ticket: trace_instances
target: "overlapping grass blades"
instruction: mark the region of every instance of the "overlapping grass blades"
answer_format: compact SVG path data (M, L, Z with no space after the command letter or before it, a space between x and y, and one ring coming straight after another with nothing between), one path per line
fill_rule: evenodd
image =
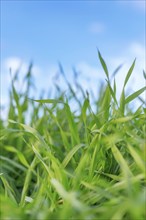
M12 80L12 86L10 92L10 101L8 115L6 122L1 119L1 154L0 158L1 162L0 182L1 194L1 219L34 219L38 220L47 219L89 219L136 220L145 219L146 212L145 211L145 147L146 131L144 120L146 119L144 101L140 98L141 102L139 107L135 110L130 108L129 103L138 98L140 94L146 90L146 87L140 89L127 97L126 91L126 87L135 65L135 59L123 81L123 86L120 99L118 100L116 92L116 82L114 78L114 85L111 84L111 79L121 67L121 64L111 77L106 64L100 52L97 52L106 77L106 83L101 85L99 95L92 107L90 95L84 91L81 85L77 82L74 88L68 81L61 65L59 64L60 71L67 84L68 90L66 97L58 84L56 84L56 97L46 99L35 97L30 98L30 91L33 86L31 71L32 66L31 64L24 80L26 91L18 91L15 84L17 82L18 72ZM70 103L77 104L77 113ZM79 92L82 98L76 96ZM26 115L29 116L26 120Z

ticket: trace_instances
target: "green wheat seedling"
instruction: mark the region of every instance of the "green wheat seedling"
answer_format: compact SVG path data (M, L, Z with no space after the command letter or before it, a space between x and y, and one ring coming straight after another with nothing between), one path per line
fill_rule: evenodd
M6 120L1 119L0 123L1 127L1 170L0 175L1 201L0 205L1 219L28 219L32 220L59 219L85 219L138 220L145 219L146 214L145 205L145 149L146 133L145 128L146 110L144 104L144 100L139 96L146 90L146 86L127 96L126 87L135 66L135 60L130 67L124 80L120 98L117 98L116 79L112 80L121 66L118 67L114 74L111 77L106 64L99 51L98 53L99 59L106 76L106 83L99 88L99 96L91 105L91 98L89 93L84 91L81 85L76 81L74 87L70 84L65 76L62 66L59 64L61 75L65 81L68 89L66 94L59 85L55 84L56 92L53 99L35 98L29 98L33 88L31 71L32 65L31 65L24 79L25 89L19 92L15 85L18 79L17 75L13 76L10 92L10 98L8 114ZM140 107L132 109L130 103L135 102L136 98L140 100ZM77 111L73 109L71 102L76 106ZM80 93L80 98L76 95ZM146 75L144 71L144 80Z

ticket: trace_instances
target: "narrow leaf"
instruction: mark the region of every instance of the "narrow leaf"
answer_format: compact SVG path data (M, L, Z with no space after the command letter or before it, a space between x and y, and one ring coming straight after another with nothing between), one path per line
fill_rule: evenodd
M142 93L146 90L146 86L137 91L132 94L126 98L125 103L126 104L130 102L136 98Z
M69 162L76 152L81 148L85 146L84 144L80 144L76 146L67 154L62 163L63 167L66 167Z
M130 68L126 76L124 83L124 87L125 87L133 71L135 65L136 59L135 59Z
M108 79L109 79L109 76L107 66L99 51L98 49L98 54L100 61L101 64Z
M30 100L41 103L46 103L55 104L60 103L64 104L64 102L60 100L52 99L42 99L38 100L30 99L29 97L29 101Z

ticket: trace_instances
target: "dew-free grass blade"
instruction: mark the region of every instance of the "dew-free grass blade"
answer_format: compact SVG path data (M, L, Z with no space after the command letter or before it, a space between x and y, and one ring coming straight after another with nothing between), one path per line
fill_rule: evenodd
M133 148L129 143L128 146L127 146L129 150L131 155L134 159L138 167L145 173L145 166L144 162L136 150L135 148L134 150L134 146Z
M66 134L64 130L63 130L61 125L60 124L58 119L52 112L52 111L47 108L47 110L51 116L52 118L55 122L58 127L59 127L61 136L62 138L63 144L64 142L64 146L66 149L70 149L70 147L71 147Z
M127 104L132 101L140 95L146 90L146 86L142 88L130 95L125 99L125 104Z
M36 164L36 157L34 157L34 158L26 174L26 175L23 188L21 195L20 205L23 206L24 206L26 195L27 197L27 193L31 179L32 171L34 168Z
M125 87L133 71L135 65L136 59L135 59L132 64L126 76L124 83L124 87Z
M58 104L59 103L64 104L64 102L60 100L54 99L42 99L38 100L32 99L29 98L29 100L40 103L45 104L49 103L50 104Z
M85 147L85 144L80 144L78 145L73 148L72 149L66 156L63 161L62 164L64 168L65 168L74 155L80 148Z
M38 151L35 147L36 146L32 145L32 148L36 156L43 165L49 175L51 174L51 170L50 172L49 167L44 161L44 160Z
M79 144L80 143L78 129L77 131L77 126L74 120L73 115L68 104L66 104L65 107L65 109L69 125L71 134L72 134L73 145Z
M6 178L5 179L4 175L0 175L0 178L4 186L5 190L5 198L7 196L12 199L12 200L16 205L17 203L15 197L15 193L13 189L10 185Z
M143 74L145 81L146 79L146 73L143 69Z
M109 75L107 66L104 60L101 55L100 51L98 49L98 56L100 60L100 62L106 75L108 80L109 80Z
M40 135L38 131L32 127L31 126L16 122L17 121L9 120L10 123L18 124L19 125L25 129L25 131L31 134L37 138L40 142L42 145L43 146L48 150L49 150L49 147L44 140L44 138Z
M126 161L123 156L119 150L116 146L117 145L113 145L111 148L113 155L115 159L120 166L123 173L124 175L125 173L125 177L128 177L129 175L132 176L133 176L133 175Z
M23 171L27 170L26 169L25 167L16 162L11 159L8 158L4 156L0 156L0 160L7 162L9 163L7 164L11 164L10 165L15 167Z
M70 204L74 207L73 208L77 209L78 210L83 210L84 207L82 203L76 198L76 194L73 192L67 192L64 188L59 181L53 178L52 180L51 178L51 182L54 187L60 196Z
M117 103L116 95L113 90L111 86L109 81L107 80L106 80L108 84L108 86L110 90L111 95L116 105L118 106L118 101Z
M122 93L120 99L120 105L119 109L120 107L120 113L121 111L122 115L124 115L125 107L125 92L123 87Z
M22 153L23 152L21 152L12 146L5 146L5 148L7 151L16 153L20 161L24 166L29 167L29 165L26 159Z
M84 103L83 104L82 111L82 115L84 123L86 122L86 112L89 106L89 99L85 99Z

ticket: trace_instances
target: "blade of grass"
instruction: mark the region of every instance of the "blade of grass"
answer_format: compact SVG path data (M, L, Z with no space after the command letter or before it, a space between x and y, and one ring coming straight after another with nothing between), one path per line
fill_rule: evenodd
M146 86L142 88L130 95L125 99L125 104L127 104L132 101L136 98L146 90Z
M120 166L123 173L124 174L125 174L126 179L127 177L127 175L133 176L133 175L126 161L123 156L119 150L116 146L117 145L113 145L111 148L113 155L115 159Z
M100 51L98 49L98 56L100 60L100 62L106 75L108 80L109 80L109 75L106 63L105 62L101 55Z
M21 163L28 168L29 166L29 165L26 159L22 153L18 150L12 146L5 146L5 148L7 151L16 153Z
M30 133L31 134L36 137L37 141L38 139L42 145L43 146L48 150L49 150L49 147L44 140L44 139L39 133L36 129L32 128L31 126L16 122L17 121L9 120L10 123L17 124L24 128L26 132Z
M124 83L124 87L125 87L133 71L135 65L136 59L135 59L132 64L126 76Z
M63 167L65 168L76 152L81 148L87 146L84 144L80 144L71 149L71 151L67 154L62 163Z
M66 104L65 107L65 109L69 125L71 134L72 134L73 145L79 144L80 143L78 129L77 131L77 126L75 122L74 123L74 119L72 113L68 104Z

